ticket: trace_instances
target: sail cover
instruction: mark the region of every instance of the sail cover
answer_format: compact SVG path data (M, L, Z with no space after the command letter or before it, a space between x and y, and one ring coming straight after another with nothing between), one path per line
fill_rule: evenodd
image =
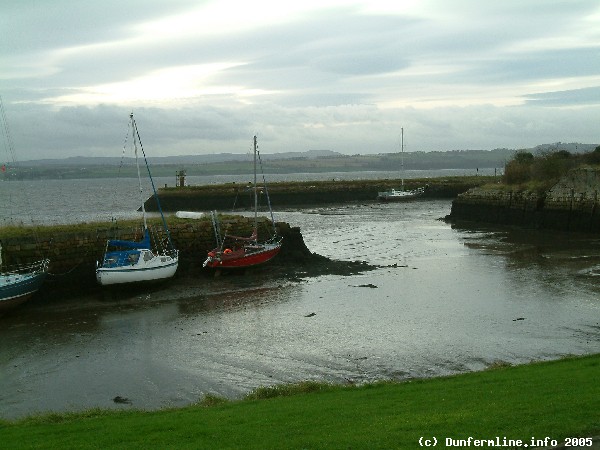
M138 242L134 241L120 240L109 240L109 245L116 247L128 248L133 249L150 249L151 247L149 231L146 228L143 240Z

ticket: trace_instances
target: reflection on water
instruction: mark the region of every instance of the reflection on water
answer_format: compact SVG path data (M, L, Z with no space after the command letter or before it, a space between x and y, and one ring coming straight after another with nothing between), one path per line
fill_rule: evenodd
M152 291L93 298L46 305L34 302L0 320L0 416L16 417L39 410L74 410L98 406L105 408L153 408L188 404L209 393L235 398L258 386L309 379L343 383L440 375L481 369L497 361L517 363L600 351L600 312L599 287L600 240L593 237L491 229L458 229L438 220L450 211L450 201L428 201L405 204L366 204L280 212L278 218L300 227L310 250L335 259L368 261L379 268L353 277L330 275L292 281L275 278L265 269L239 276L178 280ZM115 404L116 395L129 400L131 404Z

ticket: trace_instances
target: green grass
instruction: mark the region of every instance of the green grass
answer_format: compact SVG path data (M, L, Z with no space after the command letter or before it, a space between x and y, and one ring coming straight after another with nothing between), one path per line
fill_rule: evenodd
M590 436L600 434L600 387L597 380L600 369L600 354L514 367L498 364L492 370L449 377L396 383L386 382L360 386L337 386L307 382L295 385L257 389L242 401L227 401L211 396L207 400L186 408L148 412L133 411L113 412L93 410L78 414L54 414L27 418L16 422L0 422L0 448L164 448L225 449L229 448L290 449L337 449L418 448L419 437L438 438L438 447L445 448L444 438L463 439L470 436L481 439L501 438L530 440L532 436L540 438L547 436L557 440L572 436Z

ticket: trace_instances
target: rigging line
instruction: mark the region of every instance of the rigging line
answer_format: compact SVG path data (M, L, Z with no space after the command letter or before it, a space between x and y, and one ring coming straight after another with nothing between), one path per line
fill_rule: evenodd
M211 218L214 232L216 241L217 241L217 247L221 249L222 249L222 241L225 240L221 238L220 227L219 220L218 222L217 212L213 210L212 212L211 210Z
M0 115L2 123L2 127L5 144L5 148L9 152L5 161L7 163L12 163L13 166L16 166L16 157L14 149L14 144L10 130L2 97L0 95ZM13 201L12 192L9 195L7 204L9 211L10 222L14 222L13 217L14 214L13 207L16 203ZM2 170L8 170L4 165ZM3 157L4 160L4 154Z
M153 223L150 227L150 232L153 239L158 253L166 253L166 250L164 246L164 239L162 239L162 235Z
M128 141L129 139L131 124L131 122L128 122L126 134L125 133L124 141L122 149L120 162L118 170L118 178L119 180L123 168L126 155ZM113 206L112 210L113 212L117 210L117 204L118 190L114 188L113 195ZM117 218L113 215L111 218L111 223L118 224Z
M122 153L119 168L119 175L123 165L125 157L127 144L130 132L131 124L131 122L128 122L127 129L127 131L125 135Z
M81 263L78 263L66 272L58 273L47 272L48 275L51 276L56 277L60 277L65 276L71 273L84 263L83 262L79 262Z
M137 137L144 160L148 173L151 183L154 194L155 199L160 213L163 224L165 230L167 235L169 244L171 249L174 249L174 246L172 242L171 235L164 216L156 189L154 183L151 173L148 161L144 150L135 119L133 117L133 112L130 117L132 122L133 131Z
M258 203L257 180L257 172L256 168L257 160L257 153L258 149L257 142L257 138L256 133L253 138L254 155L253 160L253 168L254 176L253 180L254 188L254 228L256 236L258 232Z
M5 138L12 163L16 163L16 154L14 148L14 142L9 127L3 100L0 95L0 109L2 124L4 130Z
M235 208L237 201L239 193L239 192L236 187L236 196L235 196L231 212L235 212Z
M0 116L2 123L2 127L4 131L5 138L12 163L15 168L19 166L16 154L13 138L10 129L2 96L0 96ZM26 207L25 209L33 226L33 233L36 244L36 250L44 260L46 256L42 250L40 250L40 242L36 227L37 227L36 223L33 218L33 214L31 210L31 205L29 201L25 201ZM13 214L13 208L12 193L9 199L10 213L11 219Z
M277 235L277 231L275 223L274 214L271 206L266 179L260 153L257 148L257 153L261 170L265 192L267 200L267 204L270 212L271 218L272 223L275 235Z
M139 194L139 198L141 206L141 209L143 217L143 222L146 233L148 229L147 222L147 217L145 209L145 202L143 196L143 191L141 178L140 171L138 150L136 138L135 133L135 123L132 123L133 131L134 129L133 140L133 144L137 173ZM133 122L133 116L130 120Z

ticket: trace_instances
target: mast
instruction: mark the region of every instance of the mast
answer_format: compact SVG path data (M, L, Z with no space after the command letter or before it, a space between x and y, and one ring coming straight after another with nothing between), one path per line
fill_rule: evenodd
M253 166L254 172L254 232L257 233L258 224L257 213L258 206L257 183L257 137L258 136L254 135L253 140L253 160L254 168Z
M401 129L401 178L401 183L402 191L404 191L404 166L403 151L404 147L403 140L403 126Z
M143 196L143 192L142 187L140 170L138 154L137 146L136 131L136 125L135 121L133 117L133 113L130 113L131 124L132 128L133 138L134 151L136 162L137 173L138 177L139 193L140 197L141 209L143 214L144 230L147 230L146 214Z
M137 141L139 142L147 172L149 177L152 188L153 193L158 209L160 213L164 229L167 235L168 240L170 248L174 250L174 246L172 241L170 232L166 222L155 185L153 179L147 157L146 156L135 120L133 118L133 113L131 113L132 121L134 125L134 143L137 136ZM141 189L141 176L140 179L140 194L142 205L142 209L144 216L144 223L146 228L146 214ZM137 146L136 148L136 163L137 161ZM138 166L138 178L139 176L139 164Z

